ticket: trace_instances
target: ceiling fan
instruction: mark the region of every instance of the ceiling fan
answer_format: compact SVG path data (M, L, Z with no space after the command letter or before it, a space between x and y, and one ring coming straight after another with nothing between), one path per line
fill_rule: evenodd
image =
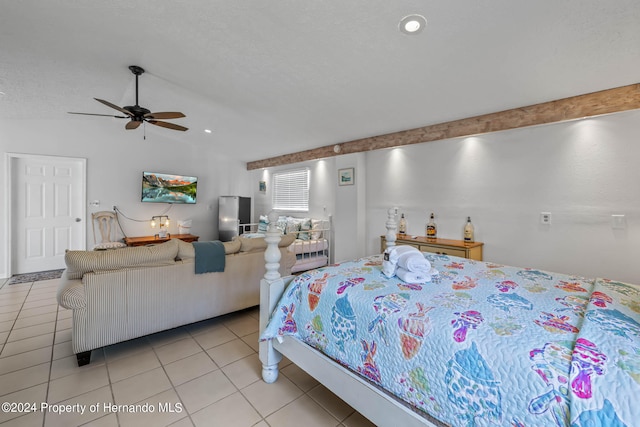
M69 112L71 114L89 115L98 116L103 116L119 118L127 118L131 120L124 127L129 130L138 128L144 122L170 129L181 131L186 131L188 128L175 124L158 120L159 119L172 119L186 117L182 112L158 112L152 113L149 109L139 106L138 101L138 77L146 71L142 68L134 65L128 67L135 76L136 80L136 102L134 106L130 106L120 107L103 99L93 98L97 101L116 110L120 111L123 115L95 114L91 113Z

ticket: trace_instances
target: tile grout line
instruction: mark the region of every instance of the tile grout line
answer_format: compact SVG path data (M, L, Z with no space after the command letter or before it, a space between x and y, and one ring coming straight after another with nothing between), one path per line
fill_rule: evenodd
M49 394L51 382L52 369L53 365L53 354L55 346L55 341L56 335L58 331L58 326L57 322L59 313L59 305L56 309L55 323L53 336L52 339L51 352L51 356L49 366L49 372L44 401L47 402L49 401ZM45 411L42 418L42 426L45 427L47 418L47 412ZM27 298L29 295L27 293ZM31 288L29 292L31 292Z
M188 334L195 340L198 345L214 364L216 364L224 377L232 384L235 389L249 405L258 415L261 419L258 422L262 421L269 425L266 420L254 405L247 397L242 391L223 370L224 366L223 366L219 366L203 346L196 340L194 335L189 331L187 330ZM238 339L242 342L246 344L242 337L237 334L226 325L225 324L224 320L221 321L221 326L225 327L231 333ZM201 411L213 405L230 396L231 395L223 397L215 402L213 402L198 410L196 413ZM245 387L245 388L253 384L258 381L255 381L250 384ZM195 426L195 424L191 418L191 414L189 414L190 419ZM225 365L226 366L231 364L237 362L235 361ZM218 345L223 345L227 343L222 343ZM254 352L256 351L252 348L251 348ZM245 357L252 356L250 355ZM215 348L215 346L211 348Z
M152 341L146 336L141 338L150 346L153 353L169 382L171 387L166 390L149 397L145 398L139 401L148 400L159 394L172 390L178 398L186 412L186 416L180 418L172 423L185 422L186 417L192 425L196 425L194 420L193 415L219 402L236 393L238 393L251 408L255 411L259 418L256 424L262 423L269 425L266 418L299 400L302 396L307 396L336 421L338 426L344 426L344 420L339 419L323 405L318 401L309 395L309 392L315 389L315 386L306 392L298 383L284 373L281 374L285 377L300 391L301 395L265 416L260 413L255 406L246 396L244 390L262 379L259 374L255 381L245 385L241 388L232 381L232 377L223 369L245 358L259 356L259 352L248 342L244 339L256 332L245 333L248 328L244 330L244 324L236 328L237 332L229 326L236 319L241 320L241 316L234 316L238 313L231 313L228 315L222 315L223 318L216 321L199 331L206 330L203 333L212 326L218 327L223 325L225 331L230 333L233 338L231 340L220 343L208 349L209 350L235 340L245 344L251 348L251 354L239 358L231 362L227 362L224 366L220 366L215 361L212 356L196 338L200 334L196 332L199 329L191 329L184 325L175 329L180 329L178 338L169 337L172 341L157 345L153 345ZM222 376L230 383L234 390L230 395L221 398L199 409L192 414L186 410L186 406L183 398L177 390L178 385L174 384L166 369L167 365L194 355L185 356L173 361L165 363L162 362L159 355L159 349L164 346L170 345L186 338L192 339L199 350L196 354L199 354L201 350L206 356L221 372ZM48 361L49 365L49 370L47 384L45 394L45 402L51 397L52 388L51 388L54 358L56 337L63 331L59 329L59 321L66 320L61 318L62 312L60 307L56 305L56 310L54 320L53 336L50 356ZM111 398L115 403L115 398L112 379L111 366L115 360L108 360L107 353L104 347L97 349L103 356ZM16 323L30 296L35 295L40 292L34 293L34 281L28 286L27 293L14 319L10 333L13 332ZM243 314L254 322L258 321L253 312L248 311ZM42 422L43 427L47 424L47 415L43 413ZM110 416L106 414L86 423L96 422L94 421ZM116 420L119 426L122 422L118 413L116 413ZM205 373L184 383L184 384L208 374ZM72 374L67 374L59 378L63 378ZM41 386L41 383L33 386ZM0 298L2 298L2 293L0 293ZM240 382L244 385L244 380Z
M239 387L234 383L233 382L229 376L224 372L223 367L219 367L220 370L227 380L234 386L236 390L242 397L259 416L261 421L263 421L268 424L266 420L254 405L245 395ZM222 322L222 325L239 339L243 342L242 338ZM214 402L209 405L208 405L204 408L200 409L202 410L218 402ZM209 357L213 362L213 360L209 354L204 350L205 352ZM253 382L245 387L245 388L255 383L256 382ZM251 349L255 351L253 348ZM254 425L257 424L256 422ZM245 356L248 357L250 356ZM236 362L231 362L234 363Z
M171 388L174 392L178 398L183 408L184 408L188 418L192 425L195 425L192 418L190 413L186 410L186 406L182 398L178 392L169 375L166 370L165 365L160 358L156 350L156 347L150 344L152 349L155 355L159 362L162 369L171 385ZM184 329L190 337L190 332L183 326L179 327ZM181 418L177 421L183 420L185 418ZM165 393L164 392L157 393L158 394ZM196 344L200 345L199 344L196 340ZM206 352L203 348L203 350L206 355ZM165 345L172 344L170 343ZM178 341L173 341L176 342ZM172 363L174 362L169 362Z
M115 403L115 396L113 390L113 383L111 377L111 373L109 367L109 362L106 353L103 348L101 348L103 355L105 363L105 368L107 371L107 377L109 384L109 388L111 396L112 401ZM120 421L118 412L116 412L116 420L118 424L118 426L120 425ZM108 417L108 414L104 415Z
M14 319L8 334L4 341L2 345L2 349L0 351L0 358L1 358L7 343L12 332L14 331L15 325L22 310L29 294L32 286L33 286L33 282L32 281L30 286L29 284L29 289L23 300L19 310L18 310L16 315ZM9 280L8 278L7 280L3 286L0 290L6 286L6 282L7 284Z
M28 289L20 308L17 313L9 333L2 348L2 352L4 352L4 347L5 347L12 332L14 331L15 325L26 302L33 286L35 282L31 282ZM45 394L45 401L48 393L49 385L50 381L51 369L53 354L53 346L52 344L51 354L51 358L48 363L49 363L49 375L47 378L47 386L46 384L47 391ZM21 389L15 390L9 394L25 390L45 383L40 383ZM42 422L42 427L45 427L45 415L43 415ZM26 414L13 418L14 420L19 418L29 416ZM0 290L4 288L4 286L8 286L7 284L9 280L8 279ZM19 352L15 355L25 353L23 352ZM55 341L55 332L53 338ZM22 368L23 369L27 369L30 367ZM32 365L37 367L39 365ZM20 370L15 371L10 372L16 372ZM2 354L0 351L0 355Z
M196 343L213 363L218 367L218 369L221 373L229 382L236 390L236 392L240 393L243 397L256 412L261 418L264 421L261 414L260 414L250 401L248 401L240 389L233 382L223 370L223 366L219 366L203 346L197 340L192 332L185 328L186 331L189 337L193 339ZM233 330L229 329L229 327L225 325L223 320L221 320L221 326L223 327L231 333L238 339L244 342L240 336L236 334ZM222 398L205 406L197 411L194 412L194 414L203 410L213 405L230 396L230 395ZM176 393L182 402L182 399L175 386L168 375L165 369L165 373L169 379ZM192 414L187 411L188 416L194 426L196 424L191 417ZM195 378L182 384L185 384L196 379ZM227 343L227 342L219 344L219 345L223 345ZM164 370L164 364L162 364L163 368ZM218 346L214 346L213 348Z

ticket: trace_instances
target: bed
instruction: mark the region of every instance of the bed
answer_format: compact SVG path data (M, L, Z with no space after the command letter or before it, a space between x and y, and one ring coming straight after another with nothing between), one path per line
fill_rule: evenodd
M301 218L279 215L275 222L276 228L283 234L293 234L297 237L287 249L296 255L296 262L290 271L295 274L328 265L330 261L330 248L331 216L325 219ZM267 230L268 220L266 215L260 215L259 223L241 224L240 229L243 237L264 237Z
M545 426L640 426L640 344L640 287L604 279L589 279L527 268L520 268L436 254L424 254L438 273L426 284L405 283L396 277L387 280L381 273L382 256L378 255L309 271L295 277L280 278L277 270L279 233L270 230L266 238L269 245L265 254L267 272L261 283L260 354L265 382L277 381L278 363L284 355L378 426L476 425ZM389 245L395 243L394 211L390 209L386 237Z

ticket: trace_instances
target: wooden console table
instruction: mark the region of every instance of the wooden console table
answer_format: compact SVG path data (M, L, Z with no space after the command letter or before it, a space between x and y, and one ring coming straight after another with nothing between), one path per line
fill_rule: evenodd
M483 242L476 242L468 243L459 240L443 239L439 238L433 239L422 236L417 236L413 238L409 235L397 234L396 245L408 245L416 247L422 252L428 252L432 253L456 256L475 260L482 261L483 257L482 248L483 250ZM381 253L386 247L386 238L383 234L381 237Z
M162 243L167 241L173 238L176 238L188 242L198 241L199 237L195 235L189 234L171 234L165 238L161 238L154 236L130 237L125 237L124 241L127 246L142 246L152 244Z

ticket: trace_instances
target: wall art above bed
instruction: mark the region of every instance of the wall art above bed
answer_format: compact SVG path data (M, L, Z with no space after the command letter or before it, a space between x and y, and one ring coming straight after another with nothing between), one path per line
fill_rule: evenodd
M345 168L343 169L339 169L338 172L338 186L354 185L355 179L355 172L354 168Z

